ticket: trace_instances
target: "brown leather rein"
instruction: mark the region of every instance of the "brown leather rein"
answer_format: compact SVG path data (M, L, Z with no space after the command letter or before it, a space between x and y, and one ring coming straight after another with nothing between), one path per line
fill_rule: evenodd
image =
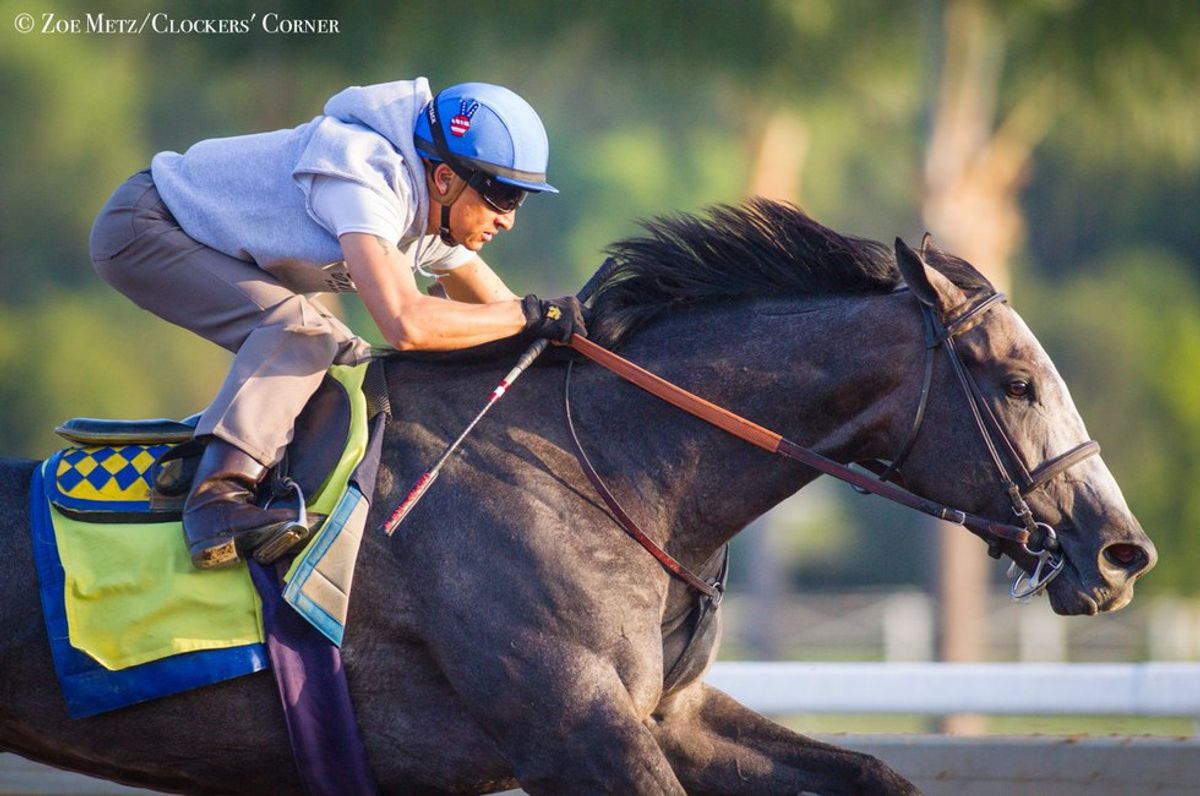
M1002 293L992 293L944 325L925 304L920 304L926 325L925 374L915 421L898 455L878 480L793 442L776 433L708 401L652 373L583 337L573 336L568 345L583 356L672 405L762 449L793 460L852 485L860 492L871 493L937 518L963 526L988 542L993 557L998 557L1003 542L1015 543L1038 560L1037 571L1022 584L1020 577L1013 587L1013 597L1026 597L1043 590L1064 565L1053 528L1035 520L1023 497L1070 467L1099 452L1099 445L1091 439L1031 470L1025 467L1008 434L990 409L980 389L963 364L953 340L972 320L1005 298ZM910 450L921 425L930 388L933 349L944 345L971 409L972 416L1001 479L1002 487L1024 527L1002 523L930 500L885 480L896 472ZM710 599L719 600L723 583L709 584L682 565L645 534L627 514L593 468L578 439L571 418L569 385L572 366L568 366L564 395L566 422L579 464L620 525L671 573ZM1024 483L1016 484L1007 472L992 437L997 436Z

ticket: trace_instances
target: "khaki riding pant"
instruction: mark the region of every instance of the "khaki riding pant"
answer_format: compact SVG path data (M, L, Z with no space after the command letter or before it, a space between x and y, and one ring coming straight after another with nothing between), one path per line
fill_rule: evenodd
M292 436L293 423L332 364L358 364L370 357L370 346L314 300L293 292L256 265L213 250L186 235L162 201L147 170L123 182L102 209L91 231L90 252L94 267L103 279L143 308L235 353L233 365L218 395L201 416L196 435L212 435L233 444L266 466L277 464Z

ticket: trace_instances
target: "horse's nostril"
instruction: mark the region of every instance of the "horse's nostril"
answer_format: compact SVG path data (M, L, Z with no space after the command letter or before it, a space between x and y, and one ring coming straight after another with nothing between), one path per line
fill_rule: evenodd
M1132 573L1141 570L1148 561L1148 557L1144 551L1136 545L1130 544L1114 544L1105 548L1103 552L1104 557L1112 564Z

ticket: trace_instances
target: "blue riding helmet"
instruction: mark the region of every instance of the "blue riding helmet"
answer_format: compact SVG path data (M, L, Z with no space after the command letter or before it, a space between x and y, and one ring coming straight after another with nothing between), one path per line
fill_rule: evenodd
M531 192L559 193L546 179L548 160L548 139L540 118L526 101L507 88L485 83L462 83L440 91L420 115L414 133L414 143L420 155L446 163L465 180L476 170L490 175L497 181Z

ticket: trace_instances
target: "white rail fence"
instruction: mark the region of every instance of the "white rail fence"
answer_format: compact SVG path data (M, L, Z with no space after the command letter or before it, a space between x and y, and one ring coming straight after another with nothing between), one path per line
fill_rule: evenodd
M775 716L806 713L911 714L987 713L992 714L1091 714L1200 717L1200 663L1093 664L1021 663L981 664L881 663L720 662L713 666L707 680L756 711ZM1152 793L1158 796L1195 796L1200 778L1200 739L1171 737L953 737L924 735L852 736L827 737L831 742L875 754L916 783L927 796L1008 796L1019 793L1065 796L1123 796ZM0 755L0 794L88 793L107 796L148 793L46 769L7 755Z
M706 680L754 710L769 715L812 713L908 714L943 715L957 713L1176 716L1200 718L1200 664L1159 662L1130 664L996 663L967 664L917 663L716 662Z
M715 664L706 680L758 712L776 716L823 713L946 715L956 713L1027 715L1065 714L1200 718L1200 664L1159 662L1132 664L1082 663L1017 663L955 664L916 662L858 663L722 662ZM928 735L837 735L824 740L876 755L916 784L926 796L1010 796L1015 793L1067 796L1196 796L1200 789L1200 737L1089 737L1085 736L967 737Z
M936 659L935 600L918 589L887 591L874 590L786 593L767 599L735 591L727 594L723 603L724 649L749 660L808 657L825 660L885 660L889 662L927 662ZM987 652L999 660L1057 663L1069 661L1120 662L1143 659L1171 662L1200 662L1200 601L1165 598L1139 599L1122 612L1085 618L1056 616L1042 601L1023 606L1008 599L1005 586L986 607L984 627Z

